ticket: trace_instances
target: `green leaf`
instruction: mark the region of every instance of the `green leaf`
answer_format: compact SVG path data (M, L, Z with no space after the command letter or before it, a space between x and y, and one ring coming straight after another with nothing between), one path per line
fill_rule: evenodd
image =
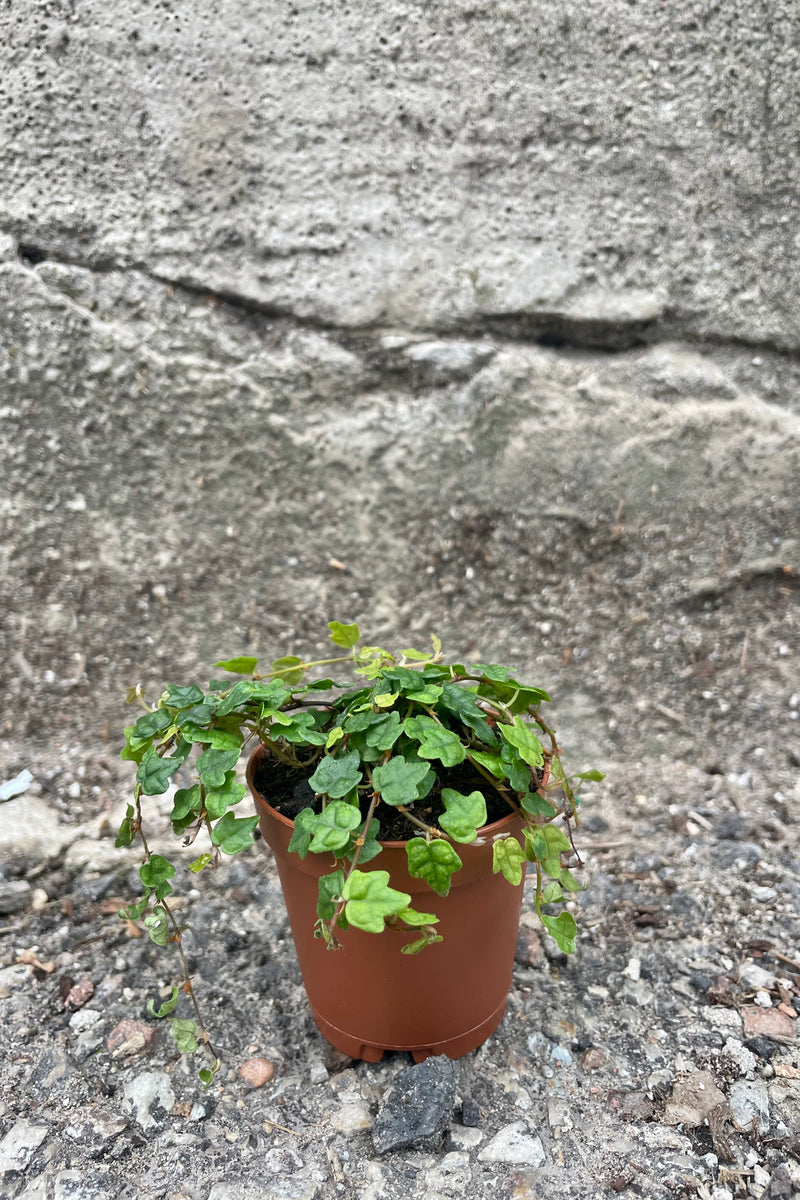
M514 718L513 727L506 724L498 724L498 729L505 742L516 749L523 761L532 766L540 766L543 762L543 754L541 742L529 727L518 716Z
M191 788L176 790L173 799L173 808L170 814L170 821L179 822L193 814L199 815L202 807L202 791L199 785L195 784Z
M214 706L210 703L204 702L191 706L180 711L176 716L176 724L181 730L187 725L194 724L201 727L206 727L211 721L215 712Z
M238 749L220 750L209 748L198 757L196 766L198 775L206 788L220 788L224 786L227 773L236 766L240 753Z
M344 872L340 869L329 874L321 876L318 881L318 892L317 915L322 920L331 920L335 913L337 903L341 896L344 883Z
M542 890L540 904L547 904L556 903L562 901L564 897L563 890L560 883L555 881L549 881Z
M338 646L346 649L350 649L358 643L360 636L358 625L354 623L345 625L337 621L328 622L328 627L330 631L330 638L333 643Z
M474 759L495 777L499 779L504 777L506 773L505 767L500 755L470 749L469 754L470 759Z
M345 914L350 924L366 932L381 933L386 918L397 914L410 905L411 896L388 886L390 877L388 872L379 870L367 872L355 870L349 874L342 890L342 895L346 901Z
M597 770L593 769L585 772L570 776L571 779L594 782L599 782L605 779L605 774Z
M411 804L426 794L420 791L432 771L426 762L410 762L398 755L392 757L384 764L375 768L372 775L372 781L375 791L379 793L384 802L393 806Z
M139 868L139 876L145 887L152 889L160 901L173 891L172 887L168 881L176 874L176 868L169 860L159 854L152 854L147 862Z
M387 714L383 714L370 727L366 733L366 739L367 745L382 752L390 750L403 732L400 715L395 711Z
M298 745L317 745L324 746L328 736L317 728L317 721L321 719L321 714L310 712L302 712L292 715L288 722L285 718L280 721L281 728L276 732L288 742Z
M324 755L308 782L317 795L326 795L333 799L342 798L362 781L362 773L360 769L360 756L356 750L337 756Z
M292 685L302 682L305 671L302 659L296 656L285 656L273 661L271 665L271 672L276 675L287 684Z
M215 820L223 815L229 807L239 803L248 790L244 785L236 781L235 771L231 771L226 774L222 787L217 789L207 790L205 798L206 812L211 819Z
M281 679L266 682L251 680L241 680L228 690L227 685L222 685L225 693L222 699L216 701L215 712L219 718L234 712L242 712L251 704L258 703L278 709L292 694L284 686Z
M509 679L510 672L508 668L504 666L493 664L475 664L469 668L469 674L479 676L495 682L505 682Z
M570 913L562 912L557 918L544 915L540 916L542 923L555 940L560 950L567 955L575 952L575 941L577 934L576 922Z
M486 715L479 707L472 692L452 682L448 682L442 685L442 695L438 707L442 708L456 717L474 731L483 743L493 746L497 744L497 739L487 720Z
M341 725L337 725L328 735L325 745L325 750L328 751L334 747L341 740L344 735L343 729Z
M452 789L444 788L441 793L446 812L439 817L439 825L455 840L460 843L472 843L475 839L479 828L486 824L487 814L485 799L480 791L473 791L468 795L464 795Z
M166 702L171 708L181 710L193 705L198 705L204 701L204 694L200 688L194 685L178 686L170 684L166 688L165 694Z
M133 729L135 738L151 738L167 729L173 722L173 716L167 708L157 708L153 712L144 714L138 719Z
M529 790L531 783L531 771L524 763L517 750L509 744L504 744L501 751L500 760L503 766L505 774L514 790L519 793L524 793Z
M508 882L516 886L521 883L523 874L523 865L526 861L524 851L515 837L505 837L493 843L493 874L501 872Z
M399 692L380 692L382 693L375 693L374 700L375 705L380 708L390 708L398 698L400 694Z
M420 912L416 910L411 906L400 911L397 915L408 925L412 927L421 927L438 923L439 917L435 914Z
M134 921L140 919L148 905L150 893L149 888L143 896L134 904L120 909L117 914L120 919Z
M561 884L567 891L575 893L584 890L583 886L574 876L568 868L562 868L559 879Z
M233 673L251 675L254 671L258 661L257 657L247 656L241 656L226 660L220 661L213 664L214 667Z
M531 816L541 816L547 818L551 818L555 816L557 811L554 805L537 793L529 792L520 799L521 806L526 813Z
M447 896L450 890L452 874L463 866L460 858L451 844L443 839L435 839L429 842L419 836L409 840L406 845L409 874L414 878L422 878L439 896Z
M423 686L420 690L407 692L406 697L409 701L426 706L434 706L442 696L442 687L434 684L429 684Z
M364 839L363 845L359 857L359 863L365 864L377 856L382 850L379 840L380 834L380 825L378 821L373 818L369 826L369 830L366 832L366 820L362 825L357 832L358 837Z
M216 1074L219 1070L222 1064L221 1059L215 1058L210 1068L203 1068L198 1071L198 1077L206 1089L210 1086Z
M134 810L133 805L127 805L126 815L121 822L115 843L116 848L128 847L132 844L134 837Z
M131 725L124 728L125 744L120 753L120 757L126 761L133 761L139 764L142 760L146 751L151 745L152 739L148 737L146 738L139 738L134 734L135 726Z
M148 1014L158 1019L161 1019L169 1015L177 1006L180 994L178 987L173 985L172 989L172 993L169 999L165 1001L156 1009L153 999L148 1000L147 1009Z
M201 853L187 868L192 874L198 874L210 864L213 860L211 854L207 853Z
M437 721L428 716L408 717L403 723L404 732L412 739L420 742L418 753L422 759L438 759L446 767L451 767L465 760L466 749L457 735L451 731L442 727Z
M196 1052L199 1046L199 1031L196 1021L192 1019L185 1019L171 1018L170 1023L170 1031L179 1052L183 1054Z
M301 859L305 859L309 851L313 834L316 818L316 814L312 808L308 807L300 811L295 818L293 832L288 847L289 852L297 853Z
M426 929L422 936L413 942L405 945L401 949L401 953L407 955L416 955L423 949L430 945L444 940L443 936L434 932L432 929Z
M168 789L170 778L181 765L181 759L175 758L161 757L152 747L144 755L138 769L136 778L141 787L142 793L146 795L161 795Z
M144 924L151 940L157 945L162 946L166 945L169 928L167 916L163 907L157 906L144 917Z
M309 849L315 853L340 851L350 843L350 832L361 823L361 815L359 809L343 800L336 800L329 803L322 813L315 815L313 823L308 823L313 835Z
M193 744L198 743L223 751L234 750L239 751L243 741L241 732L218 727L214 728L203 727L195 722L188 721L181 728L181 735Z
M242 818L237 818L229 811L214 825L211 834L212 843L219 846L223 853L231 855L239 852L252 844L252 833L258 822L258 817Z

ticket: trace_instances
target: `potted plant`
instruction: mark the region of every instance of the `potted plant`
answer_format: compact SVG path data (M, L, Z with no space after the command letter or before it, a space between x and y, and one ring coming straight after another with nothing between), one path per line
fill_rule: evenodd
M577 925L562 901L580 887L568 865L577 859L572 839L578 801L573 786L578 780L603 778L596 770L567 777L557 739L539 711L549 697L540 688L521 683L502 665L444 663L438 638L428 653L408 649L397 654L361 644L357 625L330 622L330 637L343 654L311 663L294 656L279 659L262 675L254 658L242 657L214 664L239 680L213 680L208 688L169 684L151 708L138 687L127 697L147 710L126 731L122 757L137 764L134 794L116 840L119 846L141 845L143 896L119 915L143 921L153 942L176 944L183 966L183 989L195 1007L193 1019L171 1019L173 1035L183 1052L208 1044L213 1064L200 1074L209 1083L219 1062L204 1026L182 948L183 931L169 902L177 865L151 850L145 825L147 797L164 794L179 771L192 770L192 780L174 791L170 820L184 846L206 836L208 845L187 867L195 875L251 844L256 824L275 853L303 976L316 1023L330 1041L355 1057L378 1058L385 1048L409 1049L418 1059L432 1053L462 1054L484 1041L501 1019L510 982L525 870L529 864L536 872L535 907L544 926L565 953L573 952ZM258 815L235 815L247 789L235 776L242 749L254 745L246 774ZM309 671L347 662L358 678L355 683L309 678ZM182 989L176 988L154 1016L172 1015Z

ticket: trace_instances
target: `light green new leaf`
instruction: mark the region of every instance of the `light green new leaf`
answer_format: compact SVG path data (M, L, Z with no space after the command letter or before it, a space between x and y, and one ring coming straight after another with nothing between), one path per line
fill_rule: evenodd
M487 818L486 804L482 793L476 790L466 796L452 789L444 788L441 793L446 812L439 817L439 825L455 840L460 843L469 843L475 840L479 828L486 824Z
M164 1001L157 1009L152 999L148 1000L147 1009L148 1014L158 1019L161 1019L167 1016L176 1008L180 995L178 987L173 985L172 989L172 993L169 999Z
M350 649L358 643L360 636L359 628L357 624L344 624L337 621L328 622L328 627L330 631L330 638L333 643L338 646L345 649Z
M390 708L398 698L400 692L381 692L374 695L374 704L380 708Z
M302 682L305 671L302 659L296 656L285 656L273 661L271 665L271 672L279 677L285 684L294 685Z
M522 759L531 766L540 766L543 762L543 753L541 741L518 715L514 720L513 726L500 723L497 727L501 735L506 742L517 750Z
M563 912L557 917L550 917L542 914L540 919L547 930L555 940L560 950L567 955L575 952L575 941L577 934L576 922L570 913Z
M379 933L383 930L386 917L395 915L410 906L411 898L407 893L403 893L388 886L390 875L385 871L362 872L354 869L348 877L342 890L342 895L346 901L345 914L350 924L366 932Z
M411 907L402 910L397 914L408 926L415 927L421 927L438 923L439 917L435 914L420 912Z
M339 725L334 728L328 735L325 744L325 750L328 751L334 747L342 738L344 734L343 728Z
M343 800L336 800L327 805L323 812L314 816L313 822L309 819L306 826L313 834L309 849L314 853L331 852L335 853L344 849L350 843L350 834L361 822L361 815L359 809Z
M563 890L561 884L555 881L549 881L542 890L540 904L547 904L556 903L563 900L564 896Z
M134 836L134 809L132 805L127 805L126 814L121 823L119 829L115 842L115 847L119 848L128 847L132 844Z
M414 878L422 878L439 896L447 896L450 890L452 874L461 868L462 863L456 851L450 843L442 839L436 839L429 842L419 836L409 840L406 845L409 874Z
M247 656L240 656L230 659L217 662L212 665L217 668L228 671L232 673L249 675L253 673L258 661L257 657Z
M426 929L422 936L413 942L401 947L401 953L407 955L416 955L423 949L430 945L444 940L443 936L437 933L432 929Z
M151 737L140 738L135 735L135 726L131 725L124 728L125 744L120 753L120 757L126 761L133 761L140 764L147 749L151 747L152 741Z
M427 706L431 706L435 705L442 695L442 686L430 684L424 686L420 690L406 693L406 698L412 702Z
M506 880L516 887L521 883L523 875L523 866L526 860L524 852L519 842L514 837L507 837L493 842L493 873L502 873Z
M496 778L502 778L506 773L505 766L500 755L474 750L470 750L469 755L470 759L473 759L487 770Z
M252 833L258 822L258 817L246 818L235 818L232 812L227 812L214 826L211 833L211 842L219 846L223 853L230 855L237 853L252 844Z
M360 757L357 751L350 751L337 757L325 754L310 779L309 784L317 795L326 795L333 799L339 799L345 796L361 783Z
M432 771L426 762L410 762L398 755L389 759L387 763L375 768L372 775L372 781L375 791L379 793L384 802L392 806L411 804L425 795L425 791L420 792Z
M213 861L211 853L202 853L190 864L189 864L187 869L194 874L198 874L208 866Z
M150 938L156 945L165 946L169 930L168 919L165 910L161 906L156 906L153 910L146 915L144 919L144 924Z
M408 717L403 723L404 732L412 739L420 742L418 753L421 758L430 760L437 759L446 767L454 766L466 759L466 749L456 734L440 725L437 721L428 716Z
M573 779L582 781L599 782L605 779L605 774L595 769L577 774L569 777Z
M228 772L237 765L239 757L239 749L221 750L209 748L198 757L196 766L198 775L205 786L212 789L223 787Z
M199 1031L196 1021L192 1019L185 1019L171 1018L170 1023L170 1031L178 1050L182 1054L193 1053L198 1050L199 1043L198 1039Z

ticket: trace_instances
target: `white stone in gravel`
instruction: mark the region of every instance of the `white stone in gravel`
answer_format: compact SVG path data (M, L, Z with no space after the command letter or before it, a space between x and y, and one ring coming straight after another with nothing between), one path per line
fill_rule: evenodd
M84 1008L75 1012L70 1019L69 1024L70 1029L74 1032L80 1033L96 1025L102 1018L102 1013L97 1010L89 1008Z
M778 894L776 889L766 886L752 885L750 888L750 893L753 899L759 903L765 904L770 903L776 899Z
M302 1160L296 1152L289 1146L277 1146L268 1151L264 1158L264 1168L272 1174L279 1175L295 1173L302 1168Z
M256 1185L236 1181L216 1183L211 1188L206 1200L313 1200L322 1195L322 1184L318 1182L289 1179L266 1182Z
M53 1195L53 1200L115 1200L118 1195L119 1180L100 1180L87 1177L84 1172L76 1170L62 1170L55 1176Z
M537 1167L545 1164L546 1158L541 1139L535 1135L531 1135L525 1122L520 1121L506 1126L497 1133L478 1155L479 1161L523 1164Z
M704 1011L705 1018L712 1026L722 1032L736 1036L741 1035L743 1028L742 1018L737 1010L721 1005L707 1007Z
M162 1110L165 1116L170 1112L175 1103L175 1097L169 1077L166 1073L157 1071L143 1073L127 1081L123 1096L123 1106L133 1117L143 1130L157 1127L163 1122L156 1117L154 1110Z
M75 828L62 825L57 810L40 797L26 794L3 804L3 850L8 859L12 861L22 858L34 858L38 862L58 855L75 836Z
M450 1140L456 1149L461 1149L468 1150L477 1146L484 1140L484 1134L480 1129L459 1124L453 1124L450 1128Z
M739 1039L729 1037L723 1048L723 1054L734 1063L742 1075L752 1075L758 1064L758 1059L756 1055L745 1047Z
M765 1086L757 1081L739 1080L731 1085L728 1098L733 1122L743 1132L750 1132L754 1119L757 1119L759 1132L763 1137L768 1131L770 1126L769 1099Z
M44 1125L38 1125L23 1119L17 1122L0 1142L0 1177L6 1172L22 1172L27 1168L35 1152L49 1134L49 1128Z
M345 1093L339 1097L340 1107L331 1118L331 1126L342 1134L349 1134L373 1127L373 1122L369 1107L359 1095Z
M776 977L775 973L764 968L751 960L747 960L740 966L738 974L740 982L753 990L770 990L776 985Z

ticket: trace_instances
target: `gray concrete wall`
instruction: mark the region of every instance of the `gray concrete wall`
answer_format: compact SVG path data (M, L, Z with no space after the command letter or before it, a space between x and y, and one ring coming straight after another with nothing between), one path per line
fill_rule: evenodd
M631 693L657 678L662 708L677 705L688 663L681 623L712 575L732 594L756 562L792 566L798 535L798 55L800 15L794 3L396 3L132 3L25 1L0 12L0 328L4 653L5 737L99 735L125 718L116 697L140 676L151 685L232 652L312 647L325 620L358 618L376 639L443 631L454 651L517 657L566 689L587 745L613 749ZM763 677L789 681L793 662L769 652ZM738 646L748 611L745 595L724 638ZM774 615L776 648L791 598ZM640 664L620 680L619 655Z

